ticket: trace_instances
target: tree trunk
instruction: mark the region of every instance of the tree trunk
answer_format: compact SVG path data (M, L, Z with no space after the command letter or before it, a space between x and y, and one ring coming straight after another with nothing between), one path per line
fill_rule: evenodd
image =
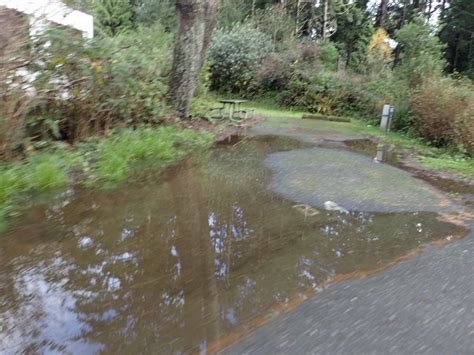
M346 59L345 66L346 69L349 68L350 62L351 62L351 58L353 50L353 46L354 42L353 38L350 38L349 43L347 47Z
M440 6L440 20L444 20L445 19L446 7L447 0L442 0L442 2Z
M170 79L170 97L173 103L176 115L180 118L188 118L192 100L197 84L202 67L204 63L212 32L215 26L218 0L177 0L176 5L178 21L178 31L174 51L174 57L172 71Z
M388 0L381 0L379 8L377 13L376 22L376 27L382 27L382 29L385 25L385 22L387 14L387 12Z
M323 14L322 25L322 38L324 41L327 37L327 32L328 14L328 1L330 0L324 0Z
M398 31L398 29L402 28L405 23L407 17L407 13L408 9L407 10L408 4L408 0L404 0L403 3L402 12L399 20L396 27ZM401 47L399 43L395 49L395 54L393 63L393 67L397 66L400 60L401 51Z

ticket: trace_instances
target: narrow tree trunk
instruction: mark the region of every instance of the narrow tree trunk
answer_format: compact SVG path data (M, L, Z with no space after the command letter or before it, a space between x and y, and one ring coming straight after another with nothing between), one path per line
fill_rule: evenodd
M176 5L178 20L178 31L174 51L174 57L172 71L170 79L170 97L174 105L175 111L179 118L188 118L192 100L197 84L202 67L204 63L212 32L215 26L218 0L177 0Z
M346 70L349 66L351 61L351 58L353 50L353 46L354 42L352 38L351 38L347 47L348 48L347 50L345 66Z
M379 8L377 13L376 22L376 27L382 27L382 29L385 25L385 22L387 14L387 12L388 0L381 0Z
M460 33L457 33L455 36L455 42L452 53L451 66L451 71L453 72L457 69L458 65L459 49Z
M322 38L323 40L327 38L327 32L328 14L328 1L330 0L324 0L323 16L322 25Z
M447 0L442 0L442 2L440 8L440 20L444 20L445 18L446 8L446 4Z
M407 17L407 13L408 9L407 10L408 4L408 0L404 0L403 2L403 6L401 15L396 28L398 29L402 28L405 23ZM401 47L399 43L395 49L395 54L393 63L393 67L397 66L400 60L401 51Z
M297 2L296 15L296 23L295 36L297 36L297 38L300 34L300 28L301 12L302 0L298 0Z
M426 13L427 19L429 20L431 19L432 11L432 0L429 0L427 5L428 7Z
M205 2L204 11L205 30L204 34L203 45L201 55L201 70L206 59L207 53L214 29L217 23L217 13L219 2L219 0L208 0Z

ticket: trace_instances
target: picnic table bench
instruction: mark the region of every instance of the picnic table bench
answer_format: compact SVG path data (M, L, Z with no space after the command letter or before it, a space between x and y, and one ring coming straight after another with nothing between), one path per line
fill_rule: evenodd
M244 103L248 102L248 100L236 99L226 99L218 101L223 105L212 109L211 112L218 112L218 118L224 118L226 109L227 107L228 111L228 117L230 121L239 123L246 119L251 115L253 116L255 112L255 108L246 108L242 109L241 106ZM238 119L235 118L235 115L239 115Z

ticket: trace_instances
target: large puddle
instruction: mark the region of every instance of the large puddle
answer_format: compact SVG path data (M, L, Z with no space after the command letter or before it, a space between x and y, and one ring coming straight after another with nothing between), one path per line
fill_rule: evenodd
M38 203L13 223L10 232L0 237L0 352L89 352L125 353L148 352L172 353L203 351L211 344L232 334L241 332L256 318L264 319L275 305L285 304L310 290L317 290L340 275L375 270L426 243L464 235L466 231L459 227L439 220L435 212L368 213L317 210L318 214L306 213L292 202L268 190L274 173L262 164L270 153L306 148L310 145L287 138L258 137L218 147L207 155L187 161L158 176L151 176L115 191L71 189L47 203Z

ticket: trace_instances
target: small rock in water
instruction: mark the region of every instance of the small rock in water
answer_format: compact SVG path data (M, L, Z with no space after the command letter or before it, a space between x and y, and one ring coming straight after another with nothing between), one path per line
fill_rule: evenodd
M302 204L298 205L294 205L293 208L298 210L304 214L306 216L304 217L311 216L315 216L319 214L319 211L312 207L308 205Z
M324 204L325 209L331 211L337 211L339 212L348 214L349 212L349 211L343 208L336 203L332 201L326 201Z

